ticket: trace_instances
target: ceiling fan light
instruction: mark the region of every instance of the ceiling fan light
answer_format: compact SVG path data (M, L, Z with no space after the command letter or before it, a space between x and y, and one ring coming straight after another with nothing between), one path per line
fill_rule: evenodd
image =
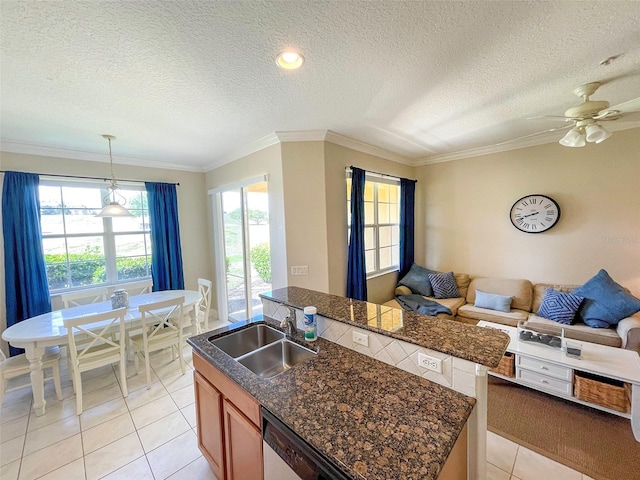
M602 137L603 138L601 138L595 142L596 144L600 143L605 140L609 138L612 134L612 133L603 128L602 129L602 130L604 133Z
M611 136L612 134L599 125L595 124L594 125L590 125L586 127L586 140L589 142L593 142L597 144L605 140Z
M572 128L559 142L561 145L569 147L581 147L585 145L585 137L578 128Z

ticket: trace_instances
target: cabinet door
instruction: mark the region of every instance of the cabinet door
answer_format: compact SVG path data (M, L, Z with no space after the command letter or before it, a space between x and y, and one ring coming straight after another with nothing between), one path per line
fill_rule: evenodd
M225 399L223 403L226 446L226 455L225 460L227 480L263 480L263 460L261 431L250 421L231 403Z
M208 461L211 466L214 473L219 480L224 480L224 438L223 434L222 409L223 396L202 376L198 372L194 372L195 401L197 420L198 445L204 456Z

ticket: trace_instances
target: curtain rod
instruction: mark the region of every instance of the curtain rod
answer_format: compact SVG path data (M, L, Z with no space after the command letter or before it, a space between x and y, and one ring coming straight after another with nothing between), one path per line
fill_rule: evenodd
M23 172L18 173L29 173L36 174L41 176L45 176L67 178L83 179L96 180L102 180L108 183L111 179L110 178L98 177L81 176L71 175L53 174L47 173ZM120 179L116 179L117 181L130 182L144 183L144 180ZM159 183L166 183L175 185L180 187L180 183L164 182ZM5 173L15 171L13 170L0 170L0 173Z
M384 177L387 177L392 178L397 180L401 180L403 178L393 175L391 175L373 171L365 169L362 169L366 171L364 172L370 173ZM348 166L350 167L345 167L345 171L350 171L352 167L353 166ZM413 179L405 179L412 181L417 182L417 180ZM358 168L360 167L355 167Z

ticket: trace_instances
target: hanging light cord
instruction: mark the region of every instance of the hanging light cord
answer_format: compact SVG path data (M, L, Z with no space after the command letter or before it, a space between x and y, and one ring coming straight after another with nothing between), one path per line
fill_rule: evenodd
M110 136L105 136L108 140L109 148L110 165L111 177L111 185L110 189L112 194L113 201L116 201L115 192L119 187L116 179L114 174L112 154L112 145L111 147L112 137Z

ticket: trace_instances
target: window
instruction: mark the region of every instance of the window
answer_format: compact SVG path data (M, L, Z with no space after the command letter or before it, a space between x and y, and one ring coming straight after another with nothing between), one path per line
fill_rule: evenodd
M400 184L399 180L367 173L365 184L364 198L365 218L365 248L366 270L368 277L399 269L399 212ZM350 206L351 184L350 172L347 176L347 196L348 220L350 229Z
M118 218L100 218L95 216L103 207L103 199L107 193L104 185L87 182L60 182L42 178L39 189L43 249L49 288L54 293L97 285L114 284L149 278L151 271L151 251L149 218L146 191L140 186L121 186L119 191L127 200L126 206L134 216Z

